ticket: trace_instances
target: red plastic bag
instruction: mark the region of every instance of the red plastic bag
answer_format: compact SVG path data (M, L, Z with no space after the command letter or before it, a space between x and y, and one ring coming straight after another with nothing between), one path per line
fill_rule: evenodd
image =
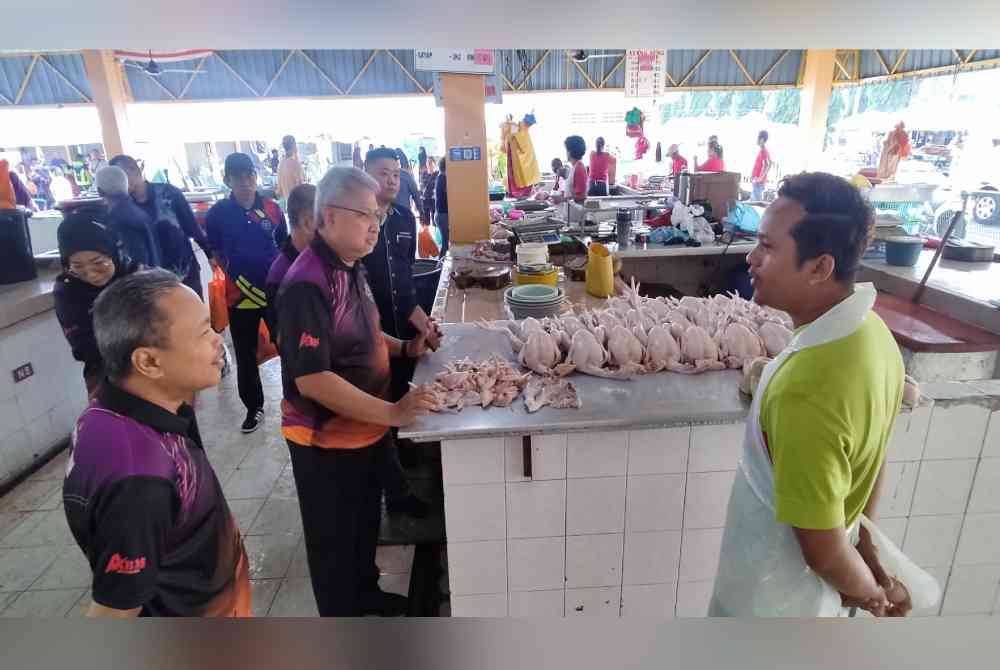
M421 258L435 258L439 256L440 252L439 248L435 241L429 225L421 225L418 235L418 256Z
M213 270L213 277L208 283L208 294L210 313L211 327L218 333L224 331L229 324L228 307L226 297L226 276L224 272L220 267Z
M278 352L276 347L270 336L269 330L263 320L260 320L258 335L257 360L258 366L278 356Z

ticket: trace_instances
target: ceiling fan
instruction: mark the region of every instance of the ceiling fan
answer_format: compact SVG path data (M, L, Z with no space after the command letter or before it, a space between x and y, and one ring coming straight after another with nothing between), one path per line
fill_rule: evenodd
M581 64L593 60L613 58L619 58L625 55L622 53L592 54L588 54L585 50L579 49L570 52L570 56L573 61Z
M172 74L176 73L185 74L197 74L204 73L205 70L164 68L152 57L152 53L150 50L150 57L149 61L145 63L141 63L128 60L124 60L123 64L127 67L140 70L146 74L153 77L157 77L163 74Z

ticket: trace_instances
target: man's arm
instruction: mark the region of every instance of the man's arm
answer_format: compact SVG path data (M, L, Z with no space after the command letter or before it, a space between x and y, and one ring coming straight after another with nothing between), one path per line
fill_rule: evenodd
M177 189L172 189L171 198L171 204L180 225L188 237L194 240L210 260L213 259L213 252L205 232L197 222L191 207L181 191Z
M842 594L856 600L876 604L881 604L883 608L887 603L884 589L880 586L859 552L850 543L846 532L842 527L826 530L815 530L795 528L795 533L801 547L805 561L812 570Z
M395 405L365 392L331 371L326 371L295 378L296 387L303 396L325 407L335 413L358 421L386 426L401 426L400 418Z

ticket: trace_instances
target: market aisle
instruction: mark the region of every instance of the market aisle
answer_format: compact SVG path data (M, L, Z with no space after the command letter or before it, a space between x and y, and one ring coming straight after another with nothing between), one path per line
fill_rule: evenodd
M260 430L248 436L238 432L244 411L237 395L235 373L229 375L218 388L200 394L196 410L204 443L244 536L250 564L255 616L316 616L316 609L308 577L299 508L286 444L280 434L280 363L275 359L261 367L268 413ZM0 617L82 617L90 603L90 569L68 528L62 506L61 487L68 454L66 450L0 500ZM386 575L380 580L384 589L406 594L409 565L404 556L412 556L412 547L379 547L379 563Z

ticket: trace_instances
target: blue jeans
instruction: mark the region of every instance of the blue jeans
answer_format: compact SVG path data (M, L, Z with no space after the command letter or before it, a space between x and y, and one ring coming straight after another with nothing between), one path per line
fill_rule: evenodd
M765 187L765 184L761 183L752 183L752 194L751 201L760 201L763 199L763 195Z

